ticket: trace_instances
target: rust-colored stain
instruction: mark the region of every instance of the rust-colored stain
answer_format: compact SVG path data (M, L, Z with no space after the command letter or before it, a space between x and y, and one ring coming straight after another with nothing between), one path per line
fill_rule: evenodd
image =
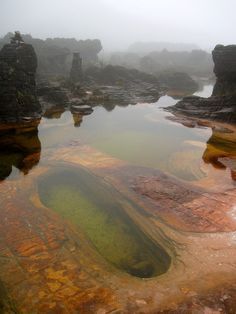
M45 151L42 165L35 167L22 181L18 178L0 182L1 201L0 220L0 279L7 292L7 297L18 313L101 313L185 313L182 309L216 311L221 308L222 302L217 295L233 297L232 287L236 279L236 256L235 251L236 243L235 234L236 226L235 213L236 195L234 186L219 193L210 192L202 187L194 186L187 188L183 183L163 175L151 174L150 170L136 167L135 171L124 162L103 154L90 147L74 142L69 146ZM162 276L148 280L138 279L115 269L100 256L81 231L41 204L37 192L37 179L58 163L68 164L75 167L82 166L104 179L122 193L124 197L137 202L144 212L130 214L140 227L147 230L157 242L160 234L165 239L164 243L173 260L170 270ZM225 293L218 293L220 285ZM215 299L215 305L208 301ZM232 308L231 302L228 308ZM230 301L225 300L224 304Z
M177 184L169 179L161 179L157 177L139 177L134 180L133 188L137 193L151 200L155 206L152 212L154 216L156 215L162 217L166 222L171 224L180 230L196 232L219 232L236 231L236 220L232 220L231 213L233 209L233 204L236 204L236 187L222 193L211 194L193 190L180 184L182 183Z

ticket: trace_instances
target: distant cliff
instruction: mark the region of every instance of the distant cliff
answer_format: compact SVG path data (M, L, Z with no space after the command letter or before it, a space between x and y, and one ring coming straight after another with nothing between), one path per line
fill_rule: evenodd
M37 58L34 49L31 45L18 41L12 41L11 43L4 46L0 52L0 121L15 121L23 119L34 118L40 117L41 107L36 96L36 91L35 76L37 65Z
M86 67L89 65L94 65L98 64L98 53L102 50L102 46L100 40L96 39L90 40L91 39L83 40L77 40L73 38L49 38L45 40L34 38L30 35L22 35L23 40L27 43L32 45L36 52L38 59L38 66L37 73L41 76L57 76L59 75L68 76L70 70L73 54L75 52L79 52L83 60L83 66ZM5 37L0 40L0 47L9 42L10 39L13 34L9 32Z

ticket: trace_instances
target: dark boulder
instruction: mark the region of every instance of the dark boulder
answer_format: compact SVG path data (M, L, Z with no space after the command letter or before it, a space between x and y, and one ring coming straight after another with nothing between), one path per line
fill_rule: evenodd
M101 93L102 94L96 97L101 98L108 100L114 104L135 104L139 102L155 102L159 99L161 91L159 81L156 77L150 74L145 73L135 69L128 69L124 67L120 66L115 66L109 65L103 68L91 67L86 70L84 74L84 81L89 85L97 86Z
M214 70L217 80L213 91L213 95L216 96L231 95L235 93L236 95L236 45L222 46L224 45L217 45L212 53L213 59L215 65Z
M57 84L54 85L48 82L41 82L43 83L38 83L37 90L37 95L39 98L43 108L43 110L45 106L52 105L56 105L60 107L66 107L69 101L68 94L67 96L68 91L64 88Z
M180 91L188 93L189 92L190 94L198 90L198 85L188 74L180 72L162 72L158 77L159 80L161 84L169 90L176 91Z
M20 120L24 117L39 118L41 113L41 107L36 96L36 91L35 76L37 65L37 58L34 50L32 46L23 42L13 42L5 45L0 52L0 121L15 121Z
M85 79L94 81L99 84L116 85L122 85L134 82L134 83L143 82L159 85L159 83L158 79L154 76L150 74L145 73L135 69L128 69L124 67L120 66L116 66L108 65L103 68L95 67L91 67L87 69L85 73Z

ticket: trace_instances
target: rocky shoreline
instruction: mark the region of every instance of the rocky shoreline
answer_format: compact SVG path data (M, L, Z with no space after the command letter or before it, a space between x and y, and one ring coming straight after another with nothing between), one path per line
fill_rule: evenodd
M214 70L217 80L211 97L205 98L194 96L186 97L175 105L171 107L164 108L175 115L210 120L223 122L235 124L236 122L236 45L225 46L221 45L217 45L213 51L212 54L215 65Z

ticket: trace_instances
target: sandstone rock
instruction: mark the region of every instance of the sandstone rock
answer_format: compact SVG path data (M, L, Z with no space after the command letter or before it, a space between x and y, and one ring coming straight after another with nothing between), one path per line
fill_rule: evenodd
M52 84L48 83L39 83L37 87L37 94L41 99L40 98L43 108L47 104L55 105L64 107L65 106L66 106L69 100L66 89L62 88L59 86L53 86Z
M82 58L81 58L79 53L74 53L73 56L72 65L70 73L70 79L75 83L82 81L83 74L82 71Z
M122 105L135 104L139 102L155 102L159 99L161 90L160 85L158 80L155 76L139 71L135 69L128 69L121 66L113 66L109 65L103 68L91 67L86 70L84 78L86 82L94 87L95 86L100 91L100 95L96 96L97 100L108 101L114 104Z
M35 76L37 65L37 58L34 50L32 46L23 42L13 42L5 45L0 52L0 120L5 121L12 121L21 120L21 118L27 116L27 117L36 118L40 117L41 111L41 107L36 97Z
M217 45L213 51L212 54L215 65L214 70L217 80L213 91L213 95L218 96L227 95L231 95L236 93L236 45L222 46L224 45Z
M236 45L225 46L217 45L212 53L215 66L214 71L217 77L217 80L211 97L207 98L195 97L186 97L174 106L166 108L167 110L180 115L193 117L214 120L232 123L236 123Z
M175 73L169 72L162 72L158 77L160 83L170 90L183 91L191 93L197 91L198 87L198 85L188 74L180 72L173 72Z

